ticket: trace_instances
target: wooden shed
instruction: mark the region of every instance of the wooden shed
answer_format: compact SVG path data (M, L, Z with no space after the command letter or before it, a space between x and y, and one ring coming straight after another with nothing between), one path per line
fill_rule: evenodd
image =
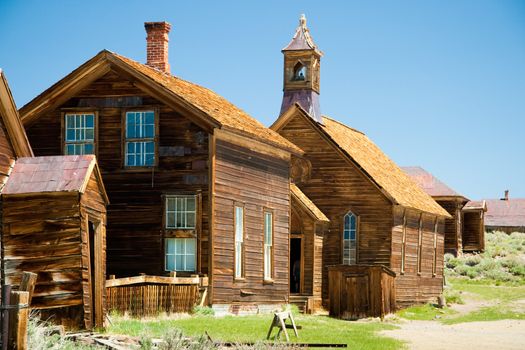
M485 214L487 211L487 206L486 201L482 200L483 201L468 201L462 209L463 222L462 229L462 236L463 252L482 252L485 248Z
M320 51L315 44L306 25L306 19L302 16L292 41L282 51L284 55L284 93L281 114L271 128L303 150L306 158L310 163L308 176L295 183L300 189L329 220L328 228L323 238L321 287L324 306L331 305L328 277L328 266L339 265L385 266L395 272L396 302L401 306L430 300L441 294L443 281L443 221L451 216L415 183L364 134L320 113Z
M6 184L2 191L2 262L1 266L3 283L18 286L23 271L38 273L36 286L31 306L40 310L44 317L66 325L71 328L91 328L95 326L103 327L104 315L104 296L106 240L105 234L107 198L95 158L91 155L79 156L31 157L17 159Z
M271 309L288 302L288 262L290 207L290 163L304 152L219 95L206 88L171 75L167 61L169 24L165 22L145 23L147 34L147 63L143 64L104 49L23 107L20 112L36 156L88 153L96 155L111 202L108 208L108 238L107 271L118 278L140 275L168 276L174 272L179 277L198 276L209 279L208 302L219 311L236 312L243 308L254 311ZM75 128L85 131L78 140L72 133Z

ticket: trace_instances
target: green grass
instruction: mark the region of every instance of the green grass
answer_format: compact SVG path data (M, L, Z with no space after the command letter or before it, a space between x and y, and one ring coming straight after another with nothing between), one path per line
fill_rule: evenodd
M488 280L467 280L455 278L451 278L448 282L452 287L455 290L472 295L475 299L491 301L510 302L525 299L525 285L497 285L494 281Z
M218 318L211 316L195 316L176 319L150 320L152 321L130 319L119 317L113 319L113 325L108 329L109 333L125 334L135 336L147 335L148 337L159 338L166 334L167 330L176 328L181 330L186 336L202 336L206 331L214 341L243 342L256 342L265 340L272 319L272 315L259 315L255 316L230 316ZM324 343L346 343L351 349L398 349L403 347L403 343L397 340L380 336L376 333L382 330L395 329L395 326L375 321L367 322L354 322L335 319L324 316L298 315L295 323L302 326L297 339L293 334L293 330L288 330L291 342Z
M467 314L452 318L444 319L443 318L442 323L447 324L454 324L466 322L491 321L494 321L510 319L521 320L525 320L525 314L521 311L513 311L511 308L499 305L495 306L485 307Z
M443 308L438 308L431 304L426 304L424 305L420 305L414 306L398 311L397 314L398 316L408 320L430 320L439 319L453 315L457 312L447 307Z

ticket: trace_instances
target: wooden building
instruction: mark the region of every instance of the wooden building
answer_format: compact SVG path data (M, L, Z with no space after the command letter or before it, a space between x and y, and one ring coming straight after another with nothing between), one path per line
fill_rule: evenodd
M117 54L104 50L52 86L21 109L21 116L36 155L43 156L66 154L96 154L111 204L108 208L107 273L122 277L145 273L151 275L168 275L173 271L179 276L193 275L208 276L210 285L208 296L209 303L218 309L234 312L244 309L259 310L266 305L288 303L289 281L288 255L290 210L290 164L303 151L212 91L171 75L168 62L168 33L171 26L165 22L145 23L147 34L147 64L142 64Z
M483 216L479 211L484 209L471 207L467 210L468 223L463 222L465 214L462 210L469 201L466 197L460 194L431 174L431 173L420 167L413 166L401 168L428 194L451 215L451 218L445 220L445 253L450 253L456 255L460 254L464 251L473 251L480 250L484 244L484 232L480 234L479 229L483 224ZM464 238L468 240L467 246L465 249Z
M295 182L301 190L329 220L329 226L323 237L322 260L322 279L315 283L321 283L322 297L326 307L329 303L328 267L332 265L384 265L395 272L396 301L400 306L426 301L436 297L442 292L443 278L443 245L444 219L451 216L422 190L364 134L319 113L319 99L320 63L321 53L314 43L306 25L306 19L302 17L291 43L283 49L284 59L284 96L281 114L271 128L303 150L309 163L309 175ZM298 249L291 246L291 256Z
M482 200L483 201L468 201L462 209L463 224L462 227L462 243L464 252L482 252L485 248L485 214L487 211L487 206L486 201Z
M510 198L508 189L505 193L503 198L499 199L485 199L487 210L485 217L485 229L488 231L500 231L508 233L517 232L525 232L525 198Z
M31 307L39 310L48 318L75 328L89 328L103 325L104 315L105 253L105 220L107 199L94 155L80 156L34 157L3 74L0 81L0 145L0 160L2 168L1 203L1 262L2 284L17 286L24 271L37 273L36 285L31 302Z

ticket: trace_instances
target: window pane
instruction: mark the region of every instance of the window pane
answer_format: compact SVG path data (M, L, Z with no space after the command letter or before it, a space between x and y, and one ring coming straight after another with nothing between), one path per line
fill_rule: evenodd
M243 207L235 207L235 239L238 243L243 241Z
M86 128L93 128L94 126L94 115L86 115Z
M94 140L94 129L86 129L85 132L84 139L87 140Z
M195 255L187 255L186 257L185 266L185 270L188 271L195 271Z
M169 254L174 254L175 252L175 239L166 239L166 253Z
M195 214L193 213L187 213L187 218L186 227L191 228L195 227Z
M82 154L92 154L94 153L94 149L93 144L89 143L90 144L85 144L84 147L84 153Z
M167 255L166 258L166 270L172 271L176 270L175 265L175 256L173 255Z
M175 269L178 271L185 271L184 260L184 256L182 255L175 255Z
M145 113L146 115L145 120L146 124L154 124L154 112L150 111L146 112Z

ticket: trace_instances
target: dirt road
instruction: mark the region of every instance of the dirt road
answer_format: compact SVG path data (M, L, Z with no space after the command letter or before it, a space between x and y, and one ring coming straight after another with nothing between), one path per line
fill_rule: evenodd
M382 331L381 334L390 337L406 341L409 349L418 350L436 350L465 349L488 350L499 349L504 350L525 349L525 321L521 320L503 320L499 321L492 321L463 323L451 325L444 325L436 321L405 321L401 324L399 329L386 331Z

